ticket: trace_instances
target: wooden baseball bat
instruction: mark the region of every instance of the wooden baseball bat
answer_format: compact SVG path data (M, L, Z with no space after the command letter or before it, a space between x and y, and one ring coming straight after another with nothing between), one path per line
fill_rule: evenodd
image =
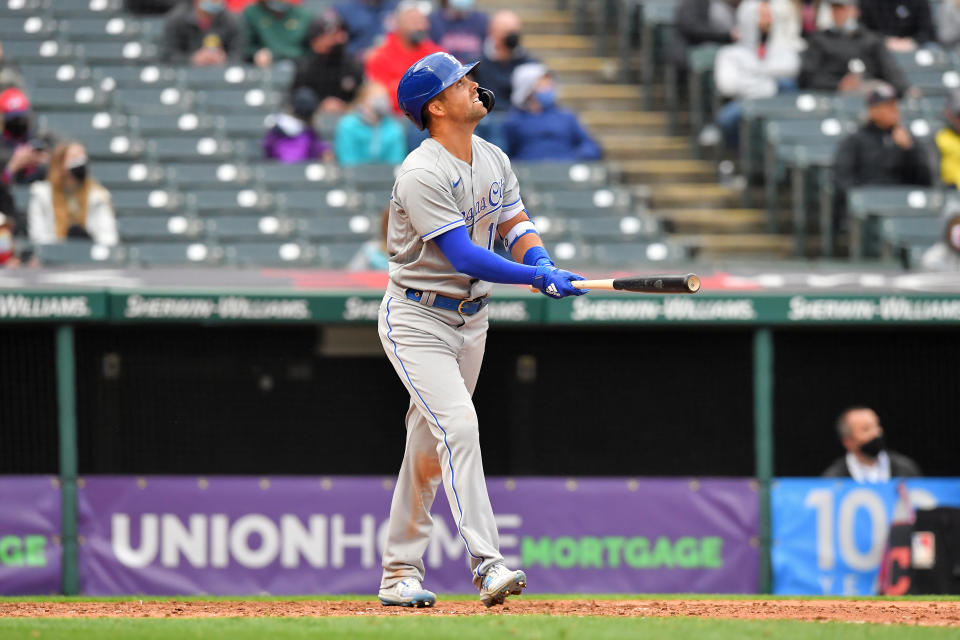
M694 274L685 275L665 275L625 277L610 279L574 281L570 282L576 289L607 290L618 290L642 293L669 294L691 294L700 291L700 278ZM539 290L531 286L531 291L539 293Z

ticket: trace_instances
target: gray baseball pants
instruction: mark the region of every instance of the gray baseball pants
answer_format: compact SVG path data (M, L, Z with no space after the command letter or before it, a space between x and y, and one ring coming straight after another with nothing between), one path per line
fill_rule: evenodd
M406 448L391 505L387 539L384 551L381 588L388 588L408 576L424 580L425 570L423 557L428 545L433 524L430 510L441 478L459 535L465 545L475 585L492 565L502 561L497 530L487 490L482 466L477 415L472 400L482 361L488 325L486 308L471 316L424 305L407 299L401 289L391 284L379 310L379 335L388 357L412 398L406 416Z

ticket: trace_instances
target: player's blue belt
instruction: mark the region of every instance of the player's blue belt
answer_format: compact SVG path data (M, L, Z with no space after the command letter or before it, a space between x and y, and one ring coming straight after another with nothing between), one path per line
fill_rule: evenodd
M433 298L432 302L423 302L425 293L424 291L412 289L406 289L406 297L411 300L439 308L455 311L464 315L473 315L485 307L489 301L489 296L484 296L480 298L464 300L448 297L437 294L433 294Z

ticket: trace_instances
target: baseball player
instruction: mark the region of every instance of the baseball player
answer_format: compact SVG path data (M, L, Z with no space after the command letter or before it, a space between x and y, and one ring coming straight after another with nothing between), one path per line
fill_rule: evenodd
M460 538L466 548L474 582L485 605L502 604L509 594L520 594L526 585L525 572L507 568L499 551L498 533L486 488L479 444L478 418L471 399L482 362L488 325L487 308L491 283L532 285L553 298L584 294L570 283L583 277L555 267L527 215L509 159L499 148L472 134L477 124L494 107L494 94L466 77L476 64L462 65L451 55L441 52L426 56L407 69L396 91L400 108L420 130L426 128L431 135L403 161L391 195L387 240L390 282L379 310L379 333L385 352L412 398L406 416L407 437L404 457L392 500L379 597L383 605L430 607L436 602L435 594L423 588L424 556L432 528L431 507L441 478ZM492 249L499 239L509 248L515 262L500 257Z

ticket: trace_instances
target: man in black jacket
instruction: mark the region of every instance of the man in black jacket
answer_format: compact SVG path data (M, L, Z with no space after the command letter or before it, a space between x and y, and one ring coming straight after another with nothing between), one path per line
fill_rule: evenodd
M848 454L839 458L823 473L823 477L844 478L852 478L859 482L884 482L897 477L916 477L922 474L917 464L906 456L886 449L882 429L877 414L869 407L852 407L841 414L837 421L837 433Z
M904 73L888 51L882 38L858 23L859 10L855 0L831 0L831 11L835 27L809 35L807 49L803 52L798 84L801 89L847 93L861 91L865 82L873 79L882 80L892 85L901 96L910 88Z
M676 29L669 53L670 58L679 69L685 70L687 66L687 55L690 48L706 43L728 44L738 40L736 13L740 0L682 0L677 4L675 16Z
M834 160L834 173L836 192L835 209L841 228L846 219L846 193L851 188L863 185L908 185L929 186L933 185L933 175L926 155L920 145L916 144L907 129L900 124L896 93L892 87L884 83L877 83L868 93L866 98L868 121L857 131L840 142Z
M919 45L936 41L937 37L933 24L929 0L874 0L863 4L861 11L861 21L864 26L884 37L888 49L895 51L912 51Z
M244 51L243 36L239 20L227 11L223 0L193 0L195 1L183 4L169 14L164 25L164 41L163 56L166 61L179 64L188 63L197 66L212 66L223 65L229 61L239 62Z
M320 98L320 110L329 113L341 113L347 110L347 104L355 98L358 90L363 81L363 69L360 63L346 53L347 32L340 16L334 12L330 11L315 17L310 24L307 34L310 51L298 61L296 72L291 89L291 95L302 87L309 87Z

